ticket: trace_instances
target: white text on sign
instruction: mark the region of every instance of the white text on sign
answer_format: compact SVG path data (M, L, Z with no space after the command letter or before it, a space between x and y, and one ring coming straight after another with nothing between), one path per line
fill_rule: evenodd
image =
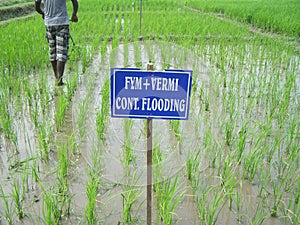
M118 97L116 100L116 109L121 110L140 110L140 106L138 105L141 105L141 110L146 111L156 111L156 110L160 111L183 112L185 109L186 103L185 99L170 99L146 98L142 98L140 103L139 104L140 99L136 97Z
M179 82L179 78L169 78L155 77L151 77L150 80L147 78L143 80L142 77L137 77L125 76L125 87L123 87L127 90L148 90L149 86L153 91L174 91L172 92L178 91Z

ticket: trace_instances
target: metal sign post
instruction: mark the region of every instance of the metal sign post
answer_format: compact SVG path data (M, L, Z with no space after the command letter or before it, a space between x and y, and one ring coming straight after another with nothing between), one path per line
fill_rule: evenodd
M152 119L147 119L147 225L151 225L152 217ZM153 71L153 65L150 61L147 65L147 70L149 71Z

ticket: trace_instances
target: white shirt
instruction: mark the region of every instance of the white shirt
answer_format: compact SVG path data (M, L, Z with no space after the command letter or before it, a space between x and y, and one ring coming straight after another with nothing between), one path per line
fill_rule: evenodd
M66 0L44 0L44 11L45 16L44 17L44 21L46 26L63 25L68 25L69 23L69 19L66 4ZM40 2L41 2L42 0L37 0L35 1Z

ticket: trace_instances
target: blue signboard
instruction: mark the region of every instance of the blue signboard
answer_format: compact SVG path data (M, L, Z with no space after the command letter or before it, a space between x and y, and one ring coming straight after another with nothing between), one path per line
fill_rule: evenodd
M188 116L190 100L190 94L192 82L192 71L188 70L176 70L154 71L150 71L140 70L136 68L131 69L125 68L113 68L111 71L111 117L132 118L156 119L187 120Z

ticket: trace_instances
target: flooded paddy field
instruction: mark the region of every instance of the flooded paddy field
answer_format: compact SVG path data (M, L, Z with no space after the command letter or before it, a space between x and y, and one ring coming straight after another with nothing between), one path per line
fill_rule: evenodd
M70 49L70 57L64 78L66 85L62 87L55 87L52 71L45 64L47 60L47 45L27 47L26 43L16 45L22 52L15 50L5 51L1 60L0 99L0 172L0 224L146 224L146 161L147 139L146 120L110 118L110 68L137 67L145 70L150 59L156 72L166 69L184 69L193 71L189 116L189 120L153 120L153 147L152 224L264 224L268 225L300 224L300 177L299 165L300 135L299 131L300 111L300 78L299 55L293 42L275 38L255 36L244 27L240 28L244 32L237 37L231 34L222 37L214 35L197 36L197 40L181 34L151 35L133 35L134 39L119 36L113 39L110 33L98 35L97 40L90 36L82 40L84 25L73 25L72 33L75 43ZM114 8L111 13L107 3L108 12L105 16L107 23L116 25L119 31L126 31L126 20L133 20L132 7ZM23 21L28 27L39 22L38 17ZM176 15L185 8L176 4ZM0 32L11 31L8 24ZM44 31L40 28L31 28L37 32ZM11 38L19 36L13 30ZM25 42L30 42L29 36L24 36ZM16 64L20 56L25 61ZM43 34L39 34L38 40L43 40ZM9 38L3 38L8 47ZM182 23L190 21L186 16ZM87 8L83 2L82 11ZM31 69L29 62L36 67ZM89 17L83 13L83 19Z

